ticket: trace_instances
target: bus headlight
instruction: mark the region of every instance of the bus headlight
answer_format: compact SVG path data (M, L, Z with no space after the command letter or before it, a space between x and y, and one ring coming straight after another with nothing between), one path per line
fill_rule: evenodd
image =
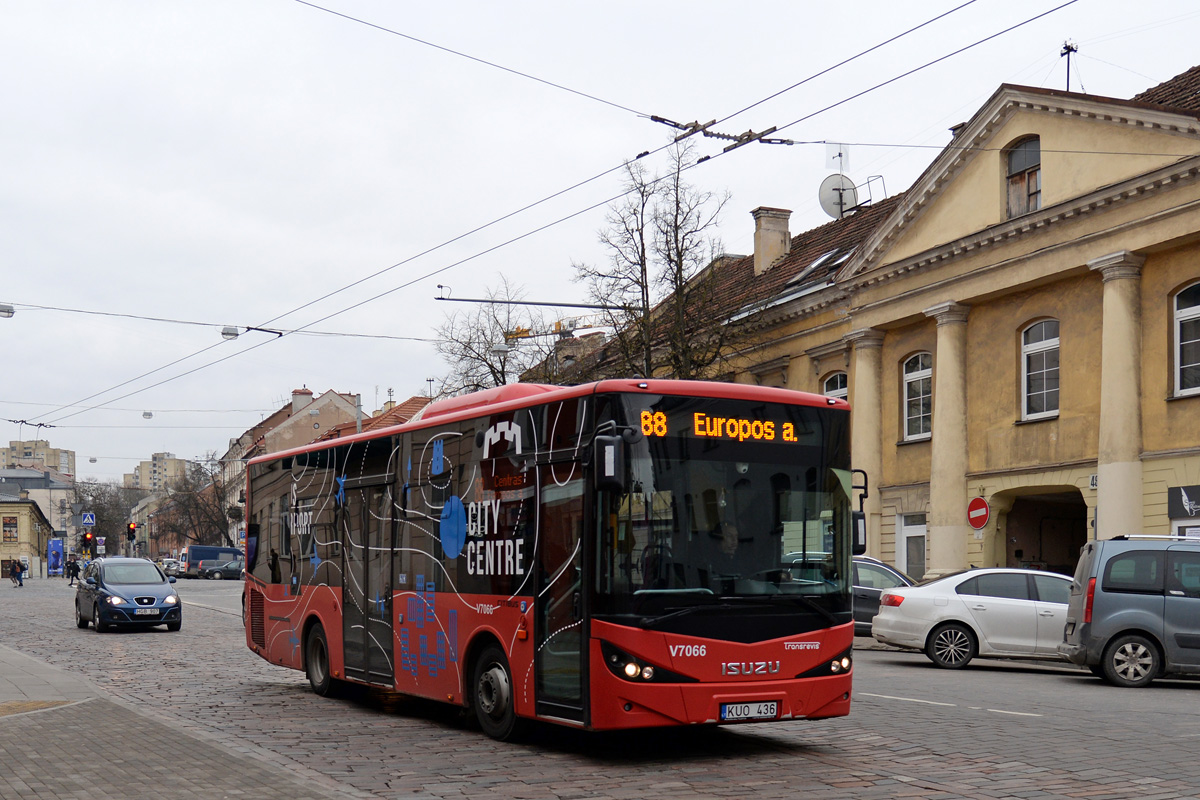
M605 641L601 641L600 645L604 662L612 674L624 680L633 682L680 683L695 683L697 679L675 673L669 670L646 663L638 657L634 657Z

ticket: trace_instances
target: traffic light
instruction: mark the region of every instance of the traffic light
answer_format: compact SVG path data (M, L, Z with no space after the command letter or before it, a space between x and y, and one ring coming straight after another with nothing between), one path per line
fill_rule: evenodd
M94 534L90 531L86 531L83 537L83 549L89 558L94 554Z
M136 541L136 534L137 524L133 522L129 522L127 526L127 539L131 542Z

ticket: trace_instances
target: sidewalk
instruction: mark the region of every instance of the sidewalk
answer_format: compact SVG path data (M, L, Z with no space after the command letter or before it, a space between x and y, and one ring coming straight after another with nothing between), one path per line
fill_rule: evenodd
M187 732L125 700L115 699L84 678L0 644L0 781L0 800L157 800L165 796L202 799L255 797L264 800L326 800L358 793L337 788L335 784L292 772L275 757L234 750L213 738Z

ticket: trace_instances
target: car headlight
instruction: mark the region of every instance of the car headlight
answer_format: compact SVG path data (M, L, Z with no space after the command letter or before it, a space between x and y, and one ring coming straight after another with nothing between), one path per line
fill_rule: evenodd
M112 605L121 605L126 602L123 598L116 596L110 596L106 598L106 602Z
M164 603L169 605L173 605L177 603L178 599L176 595L172 595L164 598Z

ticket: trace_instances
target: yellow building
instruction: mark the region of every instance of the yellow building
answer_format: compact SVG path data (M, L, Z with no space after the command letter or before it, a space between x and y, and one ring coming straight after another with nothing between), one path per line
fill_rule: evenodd
M42 564L53 529L49 521L36 502L28 499L28 492L21 491L18 497L0 494L0 570L6 579L13 560L20 561L27 571L26 576L44 576Z
M732 379L848 395L853 407L853 463L870 475L868 511L869 552L917 575L978 566L1034 566L1070 572L1085 540L1131 533L1165 534L1200 525L1200 257L1200 71L1198 67L1129 101L1005 84L954 134L954 138L908 191L864 213L874 214L868 234L838 238L856 215L832 224L828 260L841 259L832 277L802 280L793 254L786 231L787 211L758 208L754 279L773 283L773 301L747 303L742 315L753 338L734 363ZM967 506L977 497L989 506L969 519ZM787 263L789 279L771 277Z

